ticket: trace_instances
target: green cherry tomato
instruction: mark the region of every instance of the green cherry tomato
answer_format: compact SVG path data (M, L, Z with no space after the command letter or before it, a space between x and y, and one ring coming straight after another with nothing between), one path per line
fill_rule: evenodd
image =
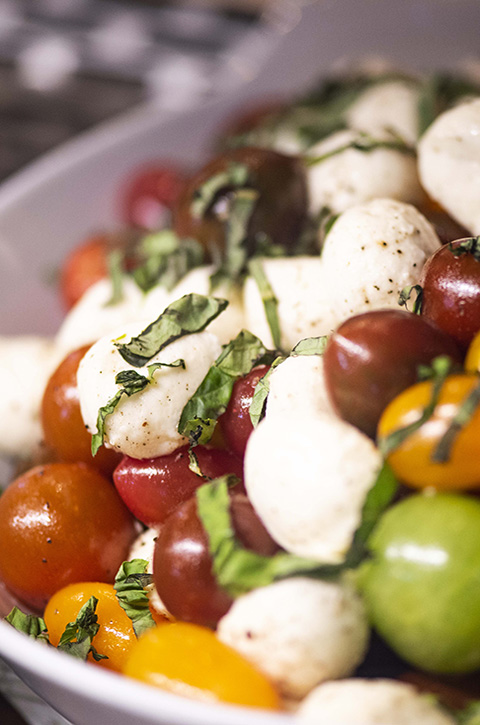
M360 572L359 579L373 625L395 652L415 666L428 671L440 673L467 673L480 668L480 501L467 496L453 494L414 495L395 505L382 517L369 542L372 556Z

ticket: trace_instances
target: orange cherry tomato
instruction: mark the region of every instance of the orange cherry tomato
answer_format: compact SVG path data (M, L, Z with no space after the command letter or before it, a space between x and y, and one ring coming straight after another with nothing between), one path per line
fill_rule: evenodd
M475 373L480 372L480 332L475 335L475 336L469 346L465 360L465 368L468 372Z
M96 661L90 652L88 660L103 667L120 672L123 668L136 639L131 620L119 604L114 587L108 584L83 582L69 585L56 592L49 601L45 610L44 617L51 644L57 646L67 625L75 620L82 606L93 596L98 599L96 614L98 618L99 629L92 643L98 653L109 658Z
M259 672L244 658L230 647L222 643L210 629L188 623L175 623L158 626L142 635L132 649L124 670L125 674L142 681L180 695L210 702L215 701L268 709L279 709L280 703L277 693L267 678Z
M85 427L81 414L77 384L77 372L80 361L89 348L85 346L69 354L60 364L51 376L45 389L41 407L41 417L45 443L60 461L71 462L84 462L89 464L105 475L111 475L122 458L120 454L113 450L101 447L94 458L91 453L91 436Z
M41 611L54 593L68 584L80 581L96 581L113 582L120 564L126 559L136 531L134 520L109 480L84 463L54 463L35 467L16 479L0 496L0 578L11 592L31 608Z
M480 381L478 376L469 374L449 375L442 387L436 407L431 417L413 433L388 456L388 460L398 478L408 485L415 488L433 487L440 490L458 490L480 487L480 410L478 406L471 418L460 428L449 451L447 460L439 463L431 459L434 453L465 398ZM387 406L380 420L378 430L378 440L380 445L389 434L418 420L432 397L432 381L426 381L410 387L400 394Z

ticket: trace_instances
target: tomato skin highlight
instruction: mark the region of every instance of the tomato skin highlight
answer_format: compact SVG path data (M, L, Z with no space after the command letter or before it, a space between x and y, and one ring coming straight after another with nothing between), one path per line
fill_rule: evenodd
M427 671L452 674L472 672L480 667L480 504L477 499L463 495L442 493L430 495L417 494L401 501L384 514L369 541L372 558L364 564L358 580L374 627L393 649L408 662Z
M198 516L196 498L194 497L180 505L167 519L160 530L155 546L153 565L154 582L160 597L168 610L176 619L192 622L209 627L215 627L220 618L227 612L233 601L229 594L218 586L212 570L212 562L208 547L207 535ZM267 532L246 496L234 493L231 497L231 512L233 525L237 536L245 547L265 555L272 555L278 550L278 546Z
M92 644L99 654L106 655L108 659L95 660L90 652L88 656L88 661L108 669L121 672L136 640L136 636L131 621L118 602L114 587L108 584L93 582L81 582L68 585L55 593L49 601L44 612L44 618L47 628L51 645L57 646L67 625L75 620L81 608L93 596L97 598L98 602L95 612L98 618L99 630L93 639Z
M477 261L472 253L468 252L456 256L451 250L458 247L462 240L458 240L449 245L445 246L436 251L427 261L422 271L421 284L423 288L422 315L433 321L442 329L456 339L459 345L465 350L480 329L480 261Z
M269 366L259 366L235 382L230 400L225 411L218 420L218 424L222 432L223 438L227 447L239 456L244 456L249 436L253 431L253 426L250 418L249 411L256 385L261 378L267 373Z
M2 534L2 544L0 548L0 577L10 591L34 610L41 611L51 596L58 590L68 584L80 581L94 581L113 582L119 566L127 557L130 546L135 536L135 527L133 519L109 481L94 469L82 463L54 463L35 467L15 480L0 497L0 530Z
M383 411L389 402L403 390L418 380L418 365L429 365L436 356L446 355L458 364L462 364L462 354L455 341L431 322L407 311L384 309L360 314L350 318L339 326L328 341L324 355L325 382L330 399L341 417L371 437L375 437L378 422Z
M86 429L81 414L77 383L77 372L80 361L90 347L86 346L71 353L64 359L53 373L46 386L41 405L41 417L45 443L52 451L58 460L64 462L82 462L87 463L109 477L121 459L121 455L116 452L104 447L100 448L94 458L91 452L91 435Z
M118 492L124 502L137 519L149 527L156 527L163 523L176 507L191 497L199 486L205 483L204 479L189 469L188 447L184 446L171 454L155 458L139 460L125 456L114 471L113 479ZM210 478L214 478L231 473L242 479L242 461L227 451L216 449L210 449L204 446L196 446L195 451L202 473Z
M124 674L152 685L180 695L209 702L214 701L267 709L280 709L280 701L277 693L265 676L259 672L242 656L216 638L215 634L206 628L186 623L175 623L157 627L147 632L139 638L127 662Z
M432 455L462 402L479 382L478 376L465 374L448 376L442 387L437 405L433 414L422 426L410 435L398 448L388 455L387 459L397 477L407 485L416 488L432 487L440 490L471 489L480 487L480 411L478 407L469 422L464 425L455 438L447 462L432 462ZM423 410L429 403L432 393L432 381L425 381L407 389L391 402L384 412L380 420L378 430L378 440L380 444L389 434L419 419Z

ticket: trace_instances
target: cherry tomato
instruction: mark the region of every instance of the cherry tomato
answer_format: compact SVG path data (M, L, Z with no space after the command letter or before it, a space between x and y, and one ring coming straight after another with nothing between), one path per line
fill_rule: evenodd
M115 467L122 458L118 453L102 446L94 458L91 453L91 435L86 429L81 415L77 384L77 372L80 361L89 348L86 346L73 352L66 357L54 372L47 383L41 405L41 417L45 443L54 453L58 460L68 462L83 462L88 463L105 475L111 475Z
M140 170L130 179L123 193L122 202L122 212L123 220L127 225L147 230L154 230L164 227L170 216L170 211L176 202L185 183L185 176L178 168L169 163L159 163Z
M249 437L253 430L253 426L250 419L249 412L250 406L257 383L264 376L268 370L268 366L259 366L246 375L235 382L231 398L224 414L219 418L218 423L221 429L227 447L239 456L243 457Z
M454 494L416 495L403 500L385 513L369 541L372 558L364 565L358 579L374 626L391 647L408 662L425 670L442 673L466 673L480 668L480 521L480 502L476 499Z
M406 311L386 309L372 311L352 317L342 324L329 339L324 355L325 382L331 401L341 417L374 438L381 413L390 401L404 389L416 382L419 364L428 365L436 356L447 355L455 362L462 363L462 355L454 340L428 320Z
M92 642L97 652L109 658L96 661L90 652L87 660L106 668L121 672L136 640L136 636L130 619L120 605L117 599L115 590L112 585L101 583L82 582L69 585L56 592L49 601L44 612L44 619L47 627L50 642L56 647L67 625L75 620L81 608L93 596L98 599L96 613L100 627Z
M455 438L446 462L435 462L432 457L438 445L462 403L479 381L476 375L449 375L442 387L437 405L431 417L388 456L388 460L398 478L408 485L416 488L431 487L439 489L468 489L480 486L480 409L477 408L470 420L462 426ZM379 422L378 437L380 443L391 433L420 419L422 413L432 398L432 381L425 381L409 388L394 399L385 410Z
M156 527L163 522L176 506L190 498L198 487L206 481L191 470L189 464L188 446L185 446L168 455L155 458L139 460L125 456L114 472L114 483L124 502L137 519L149 527ZM242 479L242 462L228 451L198 446L194 449L202 473L211 479L231 473Z
M53 594L67 584L80 581L93 581L112 582L120 565L127 557L130 546L135 536L135 527L133 519L110 482L94 469L82 463L54 463L35 467L16 479L0 496L0 578L16 596L34 609L41 610Z
M221 642L209 629L192 624L176 623L157 627L142 635L134 647L124 670L125 674L154 686L159 687L180 695L209 702L214 701L260 708L280 709L279 697L270 682L236 651Z
M475 373L480 372L480 333L477 333L473 339L467 351L465 362L465 369L469 372Z
M458 240L452 244L441 248L428 259L423 269L421 282L423 289L422 315L433 321L442 329L453 337L465 350L480 329L480 263L473 251L463 250L463 253L458 254L462 240Z
M175 618L213 627L228 610L232 602L230 596L219 587L212 572L212 563L208 548L207 537L197 513L196 497L193 497L178 507L166 520L161 529L155 545L153 568L155 585L162 601ZM261 554L270 555L279 549L265 529L246 496L236 493L231 499L232 522L237 535L244 546Z
M219 191L213 204L201 218L192 216L191 207L199 188L210 178L226 170L232 163L246 165L250 171L253 185L260 195L249 223L247 245L249 253L254 253L258 238L266 238L274 244L278 244L290 250L297 240L306 219L307 209L307 197L305 175L300 160L266 149L244 147L230 150L215 158L196 174L186 185L174 210L174 229L180 236L197 238L208 250L213 245L220 249L224 247L225 224L220 210L223 209L222 201L226 201L231 190L227 188Z
M136 235L129 233L118 233L116 234L98 234L77 245L69 254L63 263L60 273L60 293L65 306L68 310L81 298L88 288L108 275L108 257L111 252L117 249L123 250L127 255L126 267L130 266L128 259L130 253L134 248L136 241Z

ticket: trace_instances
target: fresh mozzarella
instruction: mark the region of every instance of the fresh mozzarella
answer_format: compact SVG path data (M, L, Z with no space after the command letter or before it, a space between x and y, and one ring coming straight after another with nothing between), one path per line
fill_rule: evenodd
M327 679L348 676L364 657L368 641L368 626L364 607L360 598L351 587L343 583L330 582L299 577L293 577L252 591L238 598L218 625L218 635L221 640L237 650L268 676L284 696L292 698L302 698L315 686Z
M274 370L270 377L269 394L267 400L266 414L267 418L278 418L282 416L302 415L307 418L311 415L321 414L336 415L329 399L325 384L323 358L319 355L300 355L293 357L289 357Z
M150 573L153 571L153 559L156 540L158 536L158 529L150 528L142 532L134 541L129 551L128 560L139 559L147 560L147 572ZM166 607L160 597L154 584L153 583L146 588L148 593L149 601L155 612L169 620L174 620L173 616L169 613Z
M143 293L133 280L125 276L122 281L122 295L120 301L113 304L109 303L112 298L112 282L108 279L103 279L90 287L67 315L58 332L56 342L65 354L84 345L89 344L110 333L121 325L138 320L145 319L142 308L143 300Z
M284 348L289 350L302 338L323 334L328 325L324 315L328 307L325 289L322 260L317 257L296 257L290 258L264 259L262 263L264 271L278 301L278 315L282 337L281 341ZM273 348L273 341L258 286L253 278L247 278L244 289L244 303L246 322L246 327L259 337L268 346Z
M330 725L345 725L350 722L359 725L378 725L382 724L397 725L454 725L456 721L439 706L432 697L419 693L411 684L385 679L373 680L351 679L322 684L313 690L300 705L296 713L299 721L316 725L323 723Z
M106 418L104 442L107 447L115 449L135 458L148 458L169 454L187 441L176 431L182 410L201 382L222 349L217 337L207 331L183 337L173 342L152 358L148 364L159 363L170 363L183 358L186 369L162 367L153 373L153 381L142 391L130 397L123 396L113 412ZM81 361L77 375L80 404L84 421L91 434L96 432L98 411L110 401L120 389L115 380L117 373L127 370L135 370L142 375L149 376L146 367L134 368L123 359L114 343L123 334L126 340L138 334L146 326L133 323L119 331L117 337L106 336L93 345Z
M480 234L480 207L479 203L480 193L480 98L471 101L455 107L439 116L422 137L418 148L420 177L426 190L450 215L474 234Z
M418 137L418 114L419 88L417 84L401 80L374 83L362 93L358 99L354 101L347 111L346 116L347 125L361 131L380 138L387 132L396 134L406 142L415 145Z
M0 454L27 459L39 453L43 437L40 416L41 401L47 381L61 359L62 355L50 339L28 336L0 338L0 377L2 381L2 393L0 397Z
M415 207L392 199L376 199L348 210L337 219L326 239L322 254L324 277L330 284L330 320L333 328L353 314L384 307L397 307L399 293L405 286L417 283L425 260L440 247L440 241L432 226Z
M317 213L325 206L335 213L340 213L357 204L379 197L388 197L411 203L420 203L425 196L418 179L416 161L413 156L394 149L378 148L368 151L347 147L359 137L359 132L350 129L334 133L309 149L307 158L314 159L332 153L329 157L307 166L307 180L310 198L310 208L313 213Z
M331 415L317 413L301 415L292 411L291 415L267 415L250 436L245 457L245 484L250 500L270 534L283 548L292 553L327 563L336 563L343 560L361 520L362 509L368 492L374 483L381 466L381 456L370 439L351 425Z
M195 269L188 273L175 287L170 294L170 303L186 294L195 293L207 296L212 294L217 297L229 300L229 306L209 325L209 331L216 335L222 344L226 344L235 337L245 326L245 322L241 292L239 288L234 285L221 284L211 293L210 286L210 278L214 270L214 266L204 266Z

